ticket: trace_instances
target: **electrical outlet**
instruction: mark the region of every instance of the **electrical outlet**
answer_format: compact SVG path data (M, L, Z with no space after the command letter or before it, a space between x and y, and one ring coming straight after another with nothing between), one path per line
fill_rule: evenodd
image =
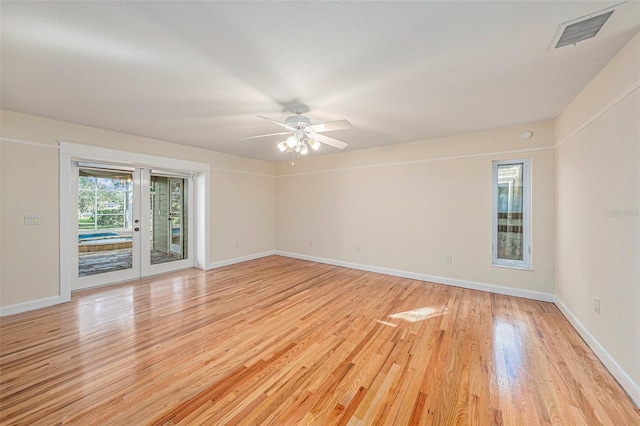
M453 259L452 255L447 255L446 258L446 263L451 264L453 263Z
M313 241L311 240L309 240L309 246L312 247L313 247Z
M594 297L594 311L599 314L600 314L600 299L598 297Z
M235 244L236 248L239 248L240 246L239 242L236 242Z
M359 253L361 252L361 250L360 246L357 246L356 248L356 252Z

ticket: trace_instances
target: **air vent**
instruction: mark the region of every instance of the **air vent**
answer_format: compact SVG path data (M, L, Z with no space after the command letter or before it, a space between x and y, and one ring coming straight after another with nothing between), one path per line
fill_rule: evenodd
M573 45L584 40L595 37L616 9L627 2L624 2L611 7L571 21L566 22L560 25L552 43L550 50L569 45Z
M600 15L566 26L562 34L555 47L557 48L572 44L575 44L579 42L596 36L596 35L614 11L610 11L610 12Z

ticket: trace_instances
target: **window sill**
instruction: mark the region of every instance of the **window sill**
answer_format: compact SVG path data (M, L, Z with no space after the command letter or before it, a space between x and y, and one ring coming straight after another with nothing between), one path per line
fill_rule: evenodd
M492 263L492 267L504 268L509 269L513 269L525 271L533 271L533 268L530 266L507 265L502 264L498 264Z

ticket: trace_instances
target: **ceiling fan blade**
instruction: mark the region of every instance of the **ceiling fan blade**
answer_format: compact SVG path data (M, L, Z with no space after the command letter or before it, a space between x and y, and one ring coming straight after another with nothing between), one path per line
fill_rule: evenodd
M265 137L280 135L285 135L290 133L292 132L280 132L278 133L266 134L255 136L242 138L239 140L247 140Z
M314 133L310 133L309 136L319 141L320 142L325 144L339 149L343 149L347 147L349 145L348 144L339 140L320 134Z
M284 124L273 120L267 117L262 116L258 115L257 116L257 117L265 119L279 126L288 129L286 130L291 130L289 127Z
M315 132L323 132L337 130L347 129L352 127L351 123L348 120L345 119L341 120L318 124L309 127Z

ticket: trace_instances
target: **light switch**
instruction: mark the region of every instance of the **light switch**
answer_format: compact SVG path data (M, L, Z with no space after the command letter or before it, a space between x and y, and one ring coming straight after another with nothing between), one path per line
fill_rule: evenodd
M24 224L27 225L39 225L40 223L39 216L37 215L25 215L24 218Z

